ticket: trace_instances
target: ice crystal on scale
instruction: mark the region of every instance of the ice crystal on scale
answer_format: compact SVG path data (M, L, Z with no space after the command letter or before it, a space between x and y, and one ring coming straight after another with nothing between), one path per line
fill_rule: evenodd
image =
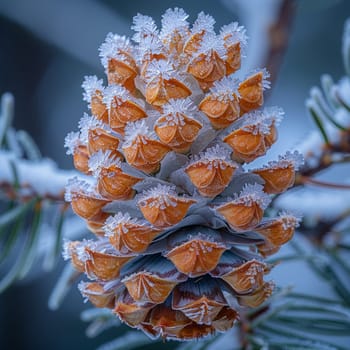
M299 220L286 212L275 218L264 218L264 212L271 200L270 194L283 192L293 184L295 172L302 161L298 153L289 153L259 169L246 170L241 166L264 155L277 139L277 126L284 114L280 108L262 108L264 90L269 87L268 74L264 69L254 71L241 81L234 74L239 68L247 40L244 28L235 23L223 26L219 34L214 31L215 19L201 12L191 27L184 9L168 9L162 18L162 27L160 31L151 17L138 14L133 21L134 43L120 35L109 33L100 48L100 56L107 75L107 87L95 76L86 77L83 86L92 117L87 115L80 121L80 132L68 134L66 141L67 153L73 155L76 168L92 178L90 182L74 179L68 184L66 198L76 213L85 219L96 239L65 243L65 257L71 259L74 267L91 279L78 286L83 295L97 307L109 307L128 326L140 329L153 338L159 337L178 340L190 340L229 330L240 317L241 309L259 306L272 292L274 283L263 281L269 270L263 258L274 253L292 237Z

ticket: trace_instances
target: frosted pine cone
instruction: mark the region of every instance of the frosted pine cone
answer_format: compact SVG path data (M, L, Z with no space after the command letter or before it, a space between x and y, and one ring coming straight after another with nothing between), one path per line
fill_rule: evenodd
M275 252L292 237L299 220L286 212L275 218L262 218L270 202L270 195L284 191L293 184L295 172L302 160L298 153L290 153L260 169L246 171L244 165L264 155L277 139L276 127L284 113L278 108L259 109L263 104L263 90L269 87L266 70L255 70L241 82L232 75L239 69L246 42L245 30L235 23L223 27L219 35L214 32L214 18L201 12L191 28L187 20L187 14L181 9L167 10L162 19L160 32L151 17L140 15L134 17L134 44L127 38L110 33L100 48L100 55L107 75L108 87L95 77L86 77L83 85L84 95L93 116L84 115L79 125L80 131L66 137L67 154L73 154L75 167L87 175L83 179L73 178L67 186L66 200L71 202L73 210L86 221L89 228L96 235L95 239L65 243L65 253L77 270L85 274L91 280L80 284L81 293L96 306L111 308L126 324L140 329L150 336L181 340L189 340L228 330L239 318L243 309L260 305L272 292L274 283L263 281L270 268L262 258Z

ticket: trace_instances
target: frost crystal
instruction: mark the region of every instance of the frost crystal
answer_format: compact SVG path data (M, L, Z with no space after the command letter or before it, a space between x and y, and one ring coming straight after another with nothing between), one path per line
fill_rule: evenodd
M142 63L145 60L150 60L152 55L158 55L163 54L165 53L165 49L163 44L159 38L154 36L148 36L141 41L138 50L138 61Z
M158 184L157 186L148 190L143 191L140 195L137 195L137 200L138 204L142 206L147 204L145 202L149 199L153 199L154 201L148 204L151 207L155 206L161 209L165 209L166 207L171 206L175 207L178 204L170 197L177 197L176 188L175 186L171 186L163 185Z
M91 103L91 99L96 93L96 91L103 93L104 89L103 84L103 80L99 79L95 76L85 76L82 85L83 90L84 88L83 99L83 100L89 103Z
M102 198L100 194L96 191L96 189L94 185L84 180L80 179L76 176L74 177L69 179L67 184L66 187L65 197L65 201L70 202L71 202L74 196L78 194L81 194L96 198Z
M263 186L259 184L255 183L256 184L245 184L242 190L239 195L235 194L233 201L234 202L238 204L243 204L248 206L252 206L254 204L258 204L261 209L265 210L268 206L271 201L271 200L270 196L263 191Z
M262 85L264 90L269 89L270 89L271 85L271 83L268 79L270 78L270 74L267 70L266 68L258 68L251 71L247 74L245 76L244 80L249 78L257 74L258 73L262 72L263 76L263 78Z
M110 167L110 166L114 165L118 167L119 169L121 166L121 162L119 158L114 155L112 155L112 151L110 150L105 151L99 150L99 151L93 154L90 158L88 163L89 167L89 170L92 171L93 175L96 177L98 177L100 173L101 169Z
M165 13L162 15L162 19L161 21L162 27L160 35L164 38L165 37L172 34L176 31L180 32L185 34L188 30L189 26L189 21L188 23L187 19L189 16L182 8L177 8L177 7L173 9L167 9Z
M176 76L176 73L173 66L172 66L171 62L164 60L155 60L151 61L147 68L146 72L145 77L147 81L150 81L154 79L161 78L168 80Z
M88 134L89 130L98 129L96 128L102 129L107 131L111 131L111 130L108 125L105 124L100 120L92 116L90 116L86 113L84 113L84 115L80 120L78 124L78 126L80 130L80 138L83 143L87 143L88 141Z
M247 114L244 120L241 128L246 131L251 131L254 135L259 134L263 134L267 135L271 133L270 129L273 124L277 126L283 117L284 112L281 108L275 107L266 108L261 111L254 111Z
M216 160L220 159L221 160L230 161L230 159L231 151L230 151L226 148L217 144L217 145L214 146L207 149L203 152L201 152L199 156L201 160Z
M76 148L77 147L82 143L80 139L80 135L79 132L69 132L65 138L64 147L67 148L66 154L69 155L73 155Z
M220 101L226 102L227 101L233 101L235 97L234 96L234 95L239 96L238 87L239 83L238 79L233 77L233 75L232 75L225 77L220 80L216 81L213 86L210 90L211 95L216 98Z
M229 46L238 42L241 44L241 50L245 48L247 44L247 40L246 31L244 27L245 26L239 26L238 22L232 22L232 23L222 26L222 27L220 31L220 35L225 41Z
M214 33L214 26L216 22L214 18L212 16L208 15L203 12L200 12L196 20L193 25L191 30L192 34L199 33L203 31L210 33Z
M128 38L118 35L119 34L108 33L106 37L105 41L99 48L102 65L106 68L108 67L108 62L110 59L114 59L123 61L126 58L125 53L130 54L132 53L133 48Z
M198 110L196 106L189 97L184 99L170 99L168 103L163 106L163 115L172 114L179 114L190 115L198 111Z
M299 227L300 223L302 220L302 215L298 213L289 211L281 211L279 214L279 218L282 220L283 224L283 228L286 229L291 228L295 228Z
M202 40L198 49L195 54L195 58L202 54L207 55L209 55L214 51L219 55L221 59L225 60L227 57L227 51L224 45L224 43L222 39L214 33L207 33L203 36L203 40Z
M216 145L206 149L205 151L201 152L197 155L193 156L189 164L189 165L196 163L203 163L208 165L208 169L214 168L218 168L225 169L227 165L234 166L238 165L230 159L231 152L230 150L216 143Z
M139 121L127 123L126 127L125 128L125 136L124 141L125 139L123 146L126 147L130 146L135 139L139 136L143 136L142 138L142 142L146 144L147 142L144 137L145 136L148 138L155 139L156 137L155 133L149 130L149 128L144 120L139 120Z
M126 213L118 212L116 215L108 217L103 228L107 238L108 237L115 235L114 231L120 224L122 229L123 233L127 233L129 230L126 226L126 224L128 224L140 226L150 226L148 222L145 220L140 220L136 218L131 218L130 214Z
M160 126L165 126L163 125L172 126L177 125L184 126L185 124L183 115L190 116L199 111L198 110L189 97L185 99L170 99L168 103L163 106L163 111L162 116L165 116L165 121L155 123Z
M115 107L122 102L129 101L139 104L139 101L134 97L133 97L127 89L120 85L115 85L115 84L109 86L105 88L104 93L103 101L107 106L108 110L111 107Z
M157 36L158 32L157 27L152 17L140 14L137 14L137 15L133 17L133 26L130 28L136 32L133 37L133 40L138 43L142 41L146 36Z
M302 154L300 152L296 151L293 152L287 151L286 154L278 157L278 161L273 161L269 162L267 166L263 167L266 168L286 168L292 165L295 171L299 170L299 169L304 163L304 158Z

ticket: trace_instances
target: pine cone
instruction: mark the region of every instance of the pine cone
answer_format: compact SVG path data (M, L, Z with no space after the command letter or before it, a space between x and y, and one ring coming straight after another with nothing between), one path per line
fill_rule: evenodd
M241 82L232 75L239 67L246 43L245 29L235 23L223 27L219 35L214 32L214 18L201 12L191 29L187 20L188 15L181 9L167 10L162 19L162 29L158 31L152 17L140 15L134 17L134 45L125 37L109 33L99 52L107 75L108 87L95 77L86 77L83 84L84 98L89 104L92 116L85 115L79 123L80 131L66 137L67 153L73 154L75 167L86 175L72 179L67 186L66 197L76 214L85 219L90 230L96 235L95 239L65 243L65 257L70 258L74 267L92 281L79 284L82 294L96 306L111 308L127 325L143 330L148 336L179 340L190 340L230 329L239 318L243 308L259 306L272 292L274 283L263 281L270 268L262 258L275 252L292 237L299 220L291 214L283 213L275 218L262 218L270 200L270 195L284 191L293 184L295 171L302 160L298 153L290 153L260 169L247 170L245 165L264 155L277 139L276 128L284 112L278 108L257 109L263 106L263 90L269 87L266 70L255 70Z

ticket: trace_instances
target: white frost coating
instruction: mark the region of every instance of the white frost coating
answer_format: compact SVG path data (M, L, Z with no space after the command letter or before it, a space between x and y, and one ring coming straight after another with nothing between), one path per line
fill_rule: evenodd
M89 296L94 295L98 296L102 296L108 293L108 289L95 290L87 288L89 287L89 282L80 281L77 287L83 297L83 302L85 303L89 301Z
M190 98L183 99L170 99L168 103L162 106L163 108L162 116L166 119L160 122L158 120L155 125L162 126L174 126L176 125L181 126L185 125L184 115L188 117L199 112L197 106L193 104Z
M137 49L137 54L138 62L142 63L142 62L146 60L149 61L151 57L151 55L155 55L166 54L165 49L165 48L162 42L158 37L154 36L148 36L141 40L141 41Z
M246 34L246 30L243 26L239 26L238 22L233 22L229 24L222 26L220 31L220 35L227 45L231 45L235 44L239 42L240 46L241 52L246 48L247 44L247 40L248 38Z
M283 117L284 112L281 108L277 107L268 107L270 108L265 108L262 111L258 110L253 111L248 113L244 118L241 128L243 130L251 132L255 135L258 134L262 134L266 135L270 134L271 130L270 129L272 125L278 126Z
M302 220L302 214L301 214L295 210L293 211L287 210L283 210L278 215L283 224L283 229L295 228L299 227L300 223Z
M127 233L129 230L127 226L127 225L131 225L147 227L151 228L150 224L145 220L141 220L137 218L131 218L130 213L125 213L119 212L113 216L109 216L107 219L103 228L106 237L114 236L115 234L115 229L120 226L123 233Z
M131 101L137 104L141 107L143 103L141 101L143 100L138 99L131 95L129 91L127 89L120 85L113 84L105 88L104 93L103 101L107 106L108 109L111 109L111 107L115 107L126 101Z
M219 36L218 36L214 33L205 33L200 43L200 45L198 49L193 55L195 58L202 54L207 56L208 59L211 54L214 50L223 61L227 58L227 49L225 48L223 39Z
M293 167L296 172L304 163L304 158L302 154L298 151L296 150L293 152L288 151L283 155L279 156L277 161L273 161L267 162L269 163L261 168L265 169L277 169L286 168L290 166L294 166Z
M271 199L269 195L263 191L263 186L259 184L255 183L256 184L245 184L242 190L239 194L235 194L233 199L228 201L237 204L243 204L247 206L251 206L254 204L258 204L261 209L265 210L271 202ZM221 207L222 205L218 206ZM223 204L224 205L227 203Z
M109 126L96 118L92 116L90 116L86 113L84 113L84 115L80 120L78 124L78 126L80 130L80 139L82 143L87 144L88 140L88 134L89 130L100 129L102 129L108 132L111 132L112 130Z
M27 195L52 196L56 198L63 198L64 189L68 179L78 173L74 170L62 170L57 167L56 163L48 159L44 159L37 162L32 162L28 160L15 158L14 154L4 151L0 151L0 183L7 183L12 184L14 181L13 172L10 164L10 160L14 163L17 171L21 194Z
M155 22L152 17L144 15L143 15L139 13L137 15L133 17L133 24L130 28L136 32L133 37L132 39L136 42L138 43L147 36L158 36L158 31Z
M177 76L173 66L170 61L164 60L154 60L149 63L145 75L146 81L151 81L155 79L159 79L162 78L166 80L168 80Z
M135 122L130 122L126 124L125 131L125 136L124 140L123 147L129 147L138 136L140 136L139 140L143 143L147 145L147 139L146 141L145 137L151 139L156 139L156 137L155 133L149 130L149 128L144 120L139 120Z
M182 99L170 99L167 104L162 105L163 109L162 115L173 114L181 114L190 115L199 111L197 107L192 101L190 98L184 98Z
M108 239L106 238L101 238L97 240L89 240L83 239L77 247L75 251L76 251L79 260L83 262L85 262L91 259L92 259L92 257L88 250L93 251L91 252L96 252L109 255L118 256L118 254L116 250L111 246Z
M112 59L123 61L127 58L125 54L131 55L133 48L128 38L110 32L108 33L104 42L99 48L101 62L105 69L107 69L109 60Z
M162 185L158 184L157 186L147 190L136 196L136 199L139 206L145 206L148 199L152 199L152 203L146 204L151 207L157 207L161 209L164 209L169 206L176 207L178 203L173 199L178 198L175 188L177 187L173 186Z
M102 199L103 197L96 191L96 187L94 183L91 183L83 179L76 176L72 177L74 178L69 178L66 185L65 199L67 202L71 202L74 197L78 194L80 194L88 196L93 198Z
M222 146L218 144L216 144L216 145L206 149L205 151L201 152L197 155L194 155L190 164L197 162L216 161L224 161L229 163L236 164L235 163L231 161L230 154L231 156L231 151L225 147Z
M210 95L216 98L220 101L224 102L233 101L235 98L235 94L238 98L239 94L238 90L239 81L236 77L235 79L233 73L232 75L222 78L221 80L215 81L214 85L210 88Z
M186 237L188 241L194 240L198 240L210 242L215 242L214 237L208 234L203 234L202 232L198 232L195 234L187 234Z
M82 144L82 143L80 139L80 133L78 132L69 132L65 138L64 147L67 148L66 154L69 155L73 155L77 147Z
M104 151L100 150L99 151L93 154L90 158L88 162L89 169L93 174L95 177L99 177L100 173L103 168L108 168L113 165L119 168L121 168L121 162L119 158L112 154L111 150Z
M83 255L85 251L86 242L88 242L84 239L81 241L72 241L65 239L64 240L63 245L62 256L64 260L69 260L71 259L73 254L77 254L79 257ZM74 243L74 245L71 244Z
M263 88L263 90L270 89L271 85L271 83L268 79L270 78L270 74L267 70L266 68L257 68L252 70L247 74L246 74L243 80L243 81L252 77L261 72L262 72L263 76L262 84Z
M162 26L160 34L161 37L164 38L177 32L181 34L186 34L189 28L189 23L186 19L190 16L181 8L176 7L173 9L167 9L165 13L162 16L161 22Z
M103 84L103 80L99 79L95 76L85 76L82 85L81 85L84 90L83 96L83 100L89 103L91 103L91 97L95 95L97 91L101 92L103 94L104 89Z
M313 224L321 219L325 221L332 220L336 218L350 208L349 195L349 191L339 190L328 190L320 188L314 188L308 187L307 190L302 189L294 191L289 191L279 196L274 205L276 208L291 211L298 211L303 213L305 222Z
M192 34L200 33L200 32L204 31L208 33L214 33L214 26L216 22L214 18L211 16L202 12L200 12L196 20L193 24L191 31Z

